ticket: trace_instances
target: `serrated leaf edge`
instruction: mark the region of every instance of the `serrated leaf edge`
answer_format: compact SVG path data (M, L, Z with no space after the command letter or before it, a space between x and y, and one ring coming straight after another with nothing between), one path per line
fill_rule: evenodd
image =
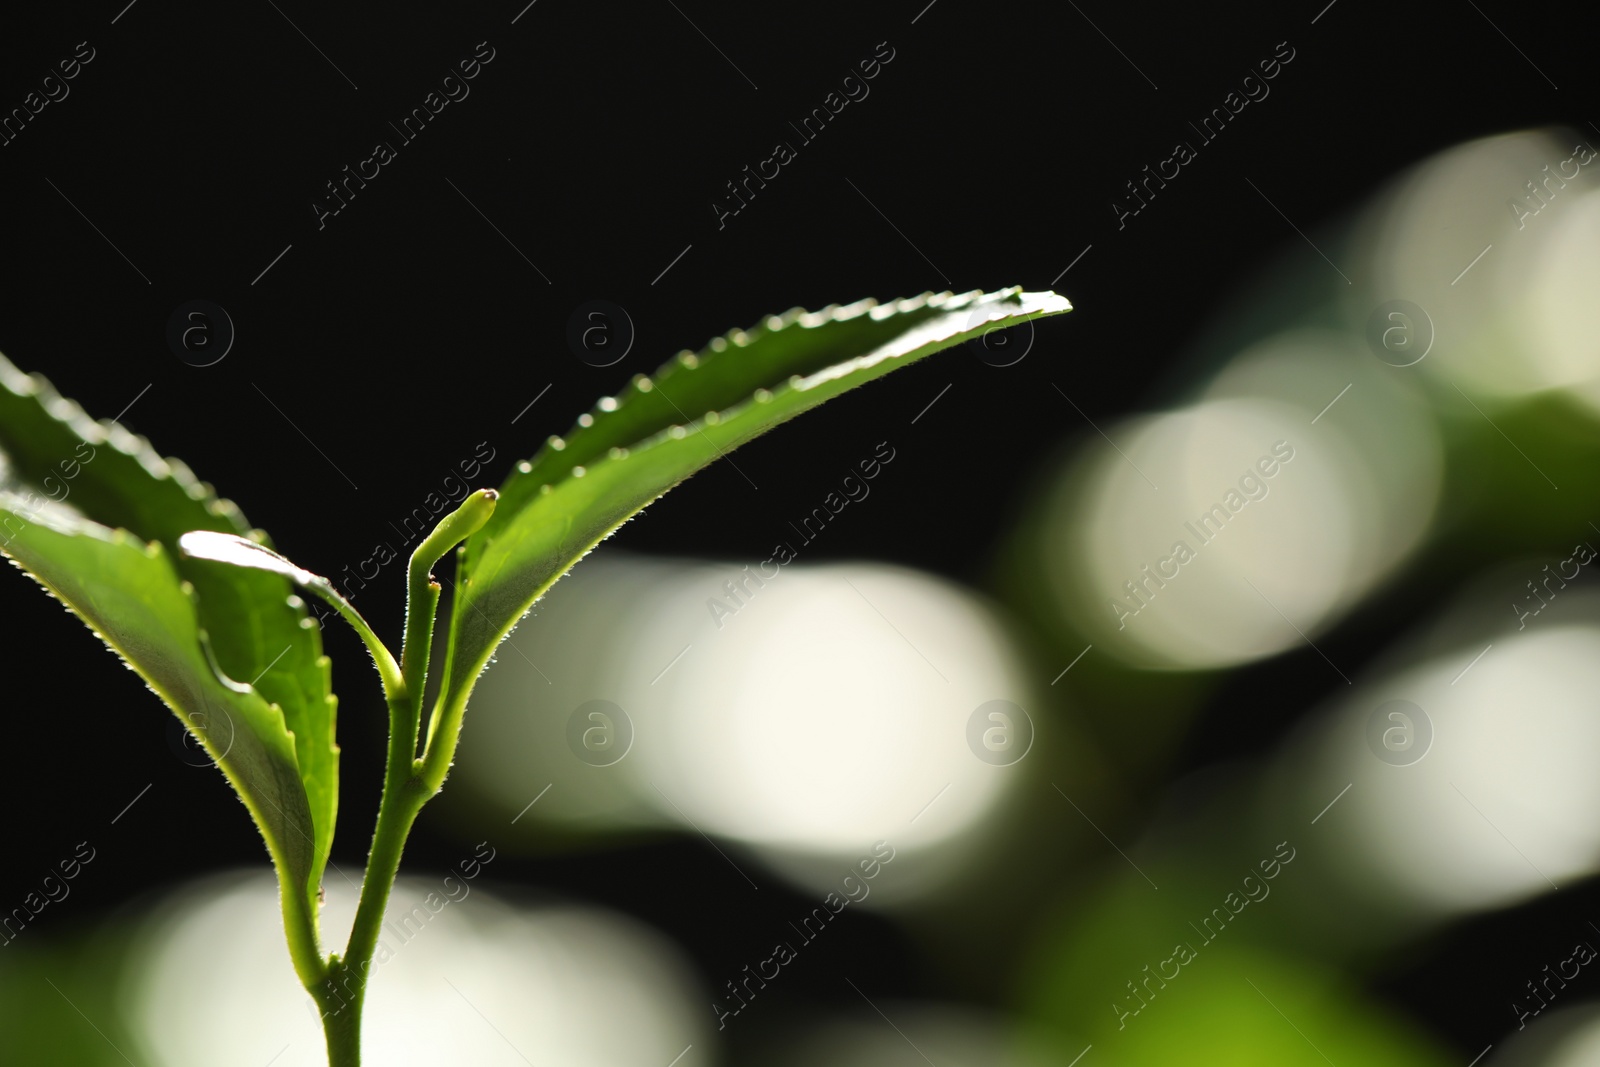
M45 414L90 445L111 447L137 461L153 479L173 481L190 498L202 503L208 512L229 522L240 535L266 536L252 528L239 507L231 500L217 495L213 486L200 480L181 459L162 456L148 440L111 419L93 420L77 402L62 395L43 374L24 373L0 353L0 385L19 399L35 399Z

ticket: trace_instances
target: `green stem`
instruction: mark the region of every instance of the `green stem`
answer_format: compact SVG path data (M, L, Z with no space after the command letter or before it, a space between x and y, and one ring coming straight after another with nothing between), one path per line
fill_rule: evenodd
M431 562L418 567L418 558L413 555L408 578L408 591L405 634L401 660L403 683L408 694L414 694L415 698L408 710L415 714L408 724L408 738L414 756L420 728L420 714L426 683L435 617L440 596L440 587L430 574Z
M414 767L415 734L396 729L392 731L383 795L357 911L344 958L332 961L321 999L330 1067L359 1067L360 1024L367 983L381 924L410 830L423 806L436 792L425 789ZM407 709L391 704L391 725L407 717ZM416 715L413 709L408 718L415 723Z
M440 789L452 763L459 737L460 727L470 690L464 689L446 702L446 695L442 694L434 712L423 758L419 762L419 773L425 787L435 792Z
M309 990L322 981L327 974L327 963L323 959L314 900L307 886L300 886L297 892L290 887L283 887L280 893L282 915L292 963L303 985Z
M402 673L390 652L356 609L324 578L316 577L315 581L306 583L306 587L330 604L352 627L367 647L381 678L386 693L391 699L403 689Z
M325 1006L323 1018L330 1067L360 1067L360 1003L358 1001L341 1012L330 1013Z
M361 1019L368 979L381 925L410 830L423 806L440 790L437 783L429 785L416 754L439 589L430 572L434 563L488 520L498 495L494 490L482 490L469 496L455 513L446 517L415 551L409 564L405 636L399 668L379 642L373 650L388 697L390 728L383 792L358 907L344 957L332 956L317 982L306 984L322 1011L330 1067L359 1067Z

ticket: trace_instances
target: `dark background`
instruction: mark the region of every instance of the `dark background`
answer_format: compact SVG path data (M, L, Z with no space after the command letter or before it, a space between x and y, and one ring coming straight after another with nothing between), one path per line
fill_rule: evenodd
M6 256L0 350L104 418L136 402L123 421L214 483L300 564L329 575L357 562L484 440L497 454L478 484L491 485L596 399L680 349L789 307L1016 284L1068 294L1077 310L1041 325L1028 359L1001 369L957 349L842 399L740 451L741 474L719 463L659 503L616 538L635 551L760 559L785 521L827 493L849 465L887 437L903 458L878 489L888 506L850 511L815 557L887 559L980 583L1045 459L1090 430L1052 382L1098 423L1158 402L1186 379L1185 349L1268 263L1313 256L1296 233L1337 222L1401 167L1473 136L1556 123L1588 133L1595 108L1592 37L1575 32L1577 5L1308 3L1194 6L926 3L787 5L762 12L719 0L578 5L557 0L405 8L252 2L237 7L119 0L10 11L0 18L0 108L8 112L83 40L96 56L0 155ZM0 577L0 643L9 659L0 902L19 900L84 838L101 856L27 935L63 933L181 878L266 859L221 776L175 757L172 717L68 615L11 571ZM580 856L497 863L495 877L622 907L667 930L716 982L801 901L769 878L758 903L721 890L734 875L704 843L685 836ZM1581 889L1451 930L1383 991L1468 1049L1503 1032L1504 997L1475 990L1462 963L1551 941L1583 912ZM356 640L331 629L345 785L335 863L362 865L381 774L383 704ZM851 998L830 976L846 963L860 985L892 995L935 995L909 943L885 920L850 914L851 935L835 937L775 995L797 1003ZM1111 203L1282 42L1295 59L1146 209L1120 229ZM1201 724L1308 704L1337 681L1309 651L1243 671L1217 690ZM628 357L604 370L581 363L565 341L569 315L591 298L621 304L638 332ZM231 352L213 367L188 366L166 344L168 316L193 298L221 304L237 328ZM800 146L790 129L883 41L895 56L812 144ZM410 145L390 129L484 40L495 57ZM711 204L780 138L798 147L796 159L721 230ZM381 139L398 157L320 230L311 204ZM1271 743L1259 730L1197 730L1190 767ZM423 818L406 866L439 869L459 858L459 840ZM398 638L403 586L396 573L357 601L386 637ZM1399 620L1337 630L1330 640L1346 670L1392 635ZM950 383L954 387L913 427L907 423Z

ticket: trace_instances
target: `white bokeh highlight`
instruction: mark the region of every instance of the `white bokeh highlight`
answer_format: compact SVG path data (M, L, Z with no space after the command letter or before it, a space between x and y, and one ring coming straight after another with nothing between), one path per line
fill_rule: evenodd
M697 980L667 940L632 919L595 908L574 906L516 907L493 897L478 883L454 879L448 896L441 879L403 877L396 884L381 937L392 957L372 969L363 1027L363 1061L401 1067L470 1062L475 1067L526 1067L528 1062L597 1067L636 1063L664 1065L692 1045L676 1067L701 1067L715 1060L711 1027ZM170 1067L216 1067L222 1049L229 1063L300 1067L326 1067L326 1052L319 1019L286 954L275 879L267 871L218 877L177 890L146 927L122 977L123 1008L151 1061ZM325 940L343 941L353 919L357 892L330 873L322 922ZM426 914L402 928L400 918L416 907ZM448 902L435 910L426 904L430 892Z
M473 789L513 815L552 781L555 785L526 818L583 830L669 825L731 843L804 884L833 889L841 862L849 868L884 840L897 856L938 855L917 882L931 889L934 868L960 864L959 840L978 832L1027 765L993 766L967 748L967 721L979 705L998 699L1034 709L1032 689L1000 619L984 601L951 583L902 567L872 564L742 566L642 559L601 551L559 584L513 637L518 650L503 650L475 695L457 772ZM633 751L613 767L589 768L571 754L563 730L571 711L592 698L612 701L625 710L636 729Z
M1047 510L1044 552L1049 575L1073 622L1100 646L1143 667L1210 668L1239 664L1296 647L1361 590L1374 569L1363 541L1376 490L1360 456L1337 430L1314 427L1303 408L1277 399L1242 396L1210 400L1175 411L1132 419L1106 429L1118 448L1097 449L1061 481ZM1181 543L1194 558L1179 563L1175 549ZM1200 521L1219 506L1222 520Z
M1327 824L1349 842L1346 876L1369 894L1404 902L1409 909L1440 917L1515 904L1567 885L1600 869L1600 778L1592 770L1600 759L1600 625L1550 622L1435 656L1372 683L1363 683L1338 712L1324 735L1317 767L1302 780L1325 791L1328 783L1353 783ZM1433 745L1425 757L1409 766L1390 766L1369 752L1363 734L1373 708L1390 699L1409 700L1423 709L1433 723ZM1324 802L1307 793L1306 804Z

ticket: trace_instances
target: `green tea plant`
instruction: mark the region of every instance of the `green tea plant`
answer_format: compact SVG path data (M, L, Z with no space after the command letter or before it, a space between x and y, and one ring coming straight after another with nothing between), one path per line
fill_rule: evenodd
M715 339L698 354L685 352L594 405L565 438L551 437L533 458L519 463L499 488L475 490L423 540L410 559L403 641L398 658L330 582L275 553L267 536L185 467L110 420L97 423L38 376L26 376L0 356L0 551L82 619L177 714L236 790L263 837L279 878L282 917L293 968L321 1010L330 1067L359 1065L361 1012L379 928L411 826L447 778L474 683L503 639L548 588L599 542L656 498L729 451L825 400L942 349L1026 321L1071 310L1066 298L1014 288L994 293L930 294L882 305L870 300L811 313L797 309ZM321 884L335 833L339 761L330 662L295 586L327 601L360 635L377 669L389 710L389 740L383 791L354 923L344 952L325 953L319 926ZM440 587L431 569L454 550L456 571L437 679L429 679ZM209 723L234 726L221 751ZM432 688L437 697L425 718L424 694Z

